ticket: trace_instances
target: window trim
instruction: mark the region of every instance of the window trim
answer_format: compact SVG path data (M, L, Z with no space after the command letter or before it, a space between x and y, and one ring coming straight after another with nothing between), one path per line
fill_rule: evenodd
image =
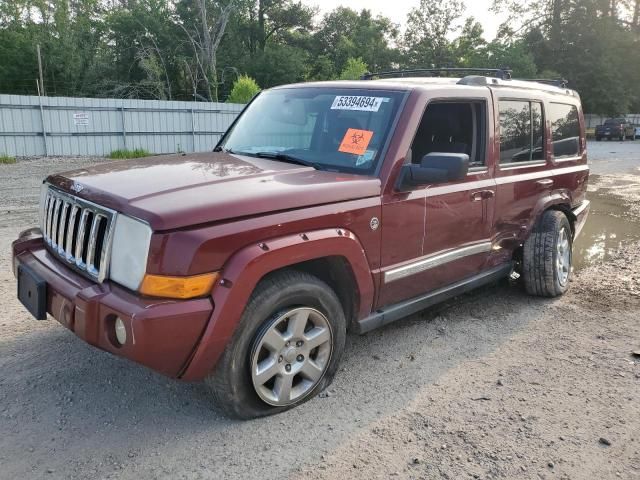
M546 106L543 100L536 98L501 97L497 99L498 106L497 110L498 116L498 141L499 145L498 152L497 166L499 170L511 170L519 168L527 168L547 165L549 161L549 156L547 150L547 133L546 129L547 117ZM541 106L542 116L543 138L542 142L544 155L544 158L539 160L531 160L519 162L501 162L500 134L502 125L500 121L500 102L523 102L529 104L529 114L531 129L530 141L531 149L531 155L533 148L533 111L531 107L532 103L537 103Z

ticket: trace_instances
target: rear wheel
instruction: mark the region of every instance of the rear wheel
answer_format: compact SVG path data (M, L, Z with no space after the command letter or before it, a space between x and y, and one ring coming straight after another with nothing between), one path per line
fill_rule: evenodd
M320 279L304 272L294 271L284 271L273 274L260 282L247 305L235 335L218 364L214 373L206 380L218 405L230 416L246 419L278 413L300 404L310 399L329 385L337 369L344 347L346 335L346 319L340 302L334 291Z
M572 230L567 216L562 211L548 210L543 215L534 228L531 234L525 243L523 255L523 276L526 290L530 294L538 296L553 297L561 295L568 289L572 263Z

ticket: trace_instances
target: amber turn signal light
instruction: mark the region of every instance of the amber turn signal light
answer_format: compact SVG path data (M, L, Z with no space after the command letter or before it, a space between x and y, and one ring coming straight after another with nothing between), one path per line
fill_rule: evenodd
M146 274L140 288L140 293L151 296L181 299L186 299L198 297L206 295L210 293L219 276L217 272L185 277L162 276Z

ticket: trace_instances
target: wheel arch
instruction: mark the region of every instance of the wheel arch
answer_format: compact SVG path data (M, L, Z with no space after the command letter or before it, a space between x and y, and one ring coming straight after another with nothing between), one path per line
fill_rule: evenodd
M528 225L526 226L524 234L520 239L520 243L513 251L512 258L516 261L516 265L521 268L524 244L532 233L534 227L540 220L545 213L550 210L560 211L567 216L572 232L572 236L575 236L575 226L577 219L571 208L571 203L569 195L565 192L557 192L552 195L546 196L540 199L534 208L534 212Z
M360 305L360 295L355 295L352 293L358 291L358 285L354 274L350 264L347 258L341 255L332 255L312 259L286 266L268 273L261 279L258 283L268 276L283 270L291 269L306 272L318 278L331 287L338 297L343 308L348 326L351 327L353 322L357 319Z
M553 192L539 199L534 208L530 220L525 229L525 234L522 239L523 243L531 234L533 228L540 220L546 211L551 210L555 210L563 212L569 220L573 232L574 233L576 218L571 209L571 196L569 192L565 190Z
M245 306L259 282L270 274L285 269L298 269L314 274L333 288L344 307L347 318L353 320L367 315L372 310L375 291L372 274L362 245L352 232L340 228L314 231L272 239L240 249L225 264L221 272L221 279L212 292L214 311L190 360L183 370L181 377L186 380L201 380L211 371L234 333L242 315Z

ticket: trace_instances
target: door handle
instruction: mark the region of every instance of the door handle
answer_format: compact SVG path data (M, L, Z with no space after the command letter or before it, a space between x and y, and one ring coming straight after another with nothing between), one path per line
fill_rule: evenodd
M542 179L537 181L536 180L536 184L543 187L549 187L553 185L554 184L554 180L552 179Z
M471 196L472 201L481 201L485 199L493 198L495 196L495 192L491 190L482 190L480 191L473 192L472 191Z

